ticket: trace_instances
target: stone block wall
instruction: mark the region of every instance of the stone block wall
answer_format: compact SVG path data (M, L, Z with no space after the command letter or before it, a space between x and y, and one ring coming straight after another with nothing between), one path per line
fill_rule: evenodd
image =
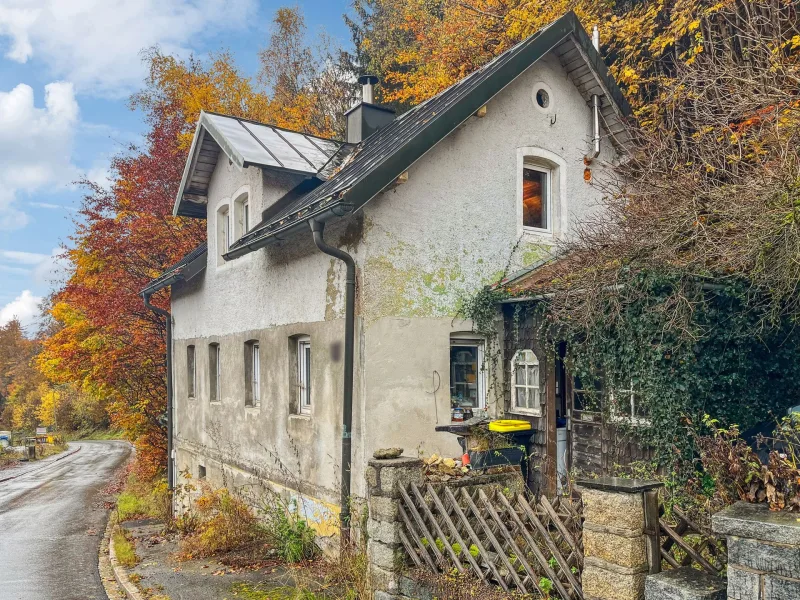
M584 568L582 576L583 591L587 600L640 600L644 599L645 577L651 570L652 542L657 539L657 533L653 526L652 503L648 500L661 484L655 482L609 478L579 481L584 507L583 541L584 545Z
M374 459L369 461L366 473L368 491L367 552L371 588L374 600L392 600L408 598L401 589L402 575L404 568L404 552L399 535L401 527L399 508L400 489L414 482L421 485L423 481L423 463L419 458L401 457L394 459Z
M766 505L740 502L712 516L713 532L727 537L728 553L728 600L800 600L800 522L796 513L771 512Z

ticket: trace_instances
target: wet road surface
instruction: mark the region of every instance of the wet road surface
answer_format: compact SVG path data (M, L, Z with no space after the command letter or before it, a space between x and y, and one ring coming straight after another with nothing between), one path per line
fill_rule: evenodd
M106 600L98 571L98 552L108 515L98 497L99 493L112 479L115 470L122 465L130 453L130 445L119 441L84 441L71 443L69 452L79 447L78 452L54 462L26 465L10 470L0 471L0 480L19 474L16 478L0 482L0 600Z

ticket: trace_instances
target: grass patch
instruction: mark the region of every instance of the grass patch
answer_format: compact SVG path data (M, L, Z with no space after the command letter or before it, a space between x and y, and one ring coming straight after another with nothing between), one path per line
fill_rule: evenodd
M231 591L237 598L241 598L245 600L324 600L325 596L321 596L310 591L289 586L283 586L266 589L262 588L262 584L253 584L241 582L233 585Z
M120 430L106 429L83 429L71 432L67 432L63 435L67 441L90 440L110 440L123 439L123 434Z
M128 539L122 530L118 529L112 534L112 541L118 562L125 567L134 567L138 562L138 560L133 543Z
M37 458L45 458L59 454L67 450L68 446L66 442L62 441L53 444L42 444L37 446Z
M154 518L167 522L170 518L170 500L166 480L160 479L149 481L140 481L134 474L130 474L122 491L118 497L116 509L118 521L122 522L133 519Z

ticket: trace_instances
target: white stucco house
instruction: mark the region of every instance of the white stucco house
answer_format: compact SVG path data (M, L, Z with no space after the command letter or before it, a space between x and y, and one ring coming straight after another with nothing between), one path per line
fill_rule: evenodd
M472 324L455 318L459 300L508 273L542 259L577 220L596 208L601 195L588 180L617 158L630 109L576 16L571 12L433 98L400 116L371 102L372 77L361 78L367 97L347 114L347 141L333 141L214 113L201 114L175 206L175 214L207 220L207 241L145 289L145 297L171 285L173 469L221 483L223 468L236 480L263 479L312 507L318 528L338 519L343 496L365 497L364 468L375 449L399 445L408 452L461 454L454 435L434 431L457 411L537 419L544 413L530 403L509 405L507 397L489 392L483 361L484 341L472 332ZM544 367L531 397L546 403L547 371Z

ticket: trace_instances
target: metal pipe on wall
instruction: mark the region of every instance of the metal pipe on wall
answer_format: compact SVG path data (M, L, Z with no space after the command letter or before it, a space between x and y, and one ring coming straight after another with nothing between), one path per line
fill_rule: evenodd
M353 384L354 378L354 328L355 282L356 271L354 258L344 251L329 245L324 240L324 222L311 219L309 223L312 231L314 243L320 251L344 262L346 266L345 329L344 354L343 424L341 446L341 496L340 515L341 541L343 546L350 542L350 512L352 441Z
M170 312L153 305L150 302L151 294L143 293L142 296L145 307L159 315L165 317L166 337L166 368L167 374L166 378L167 394L167 474L168 488L171 493L174 489L174 478L173 439L173 396L172 373L172 318Z

